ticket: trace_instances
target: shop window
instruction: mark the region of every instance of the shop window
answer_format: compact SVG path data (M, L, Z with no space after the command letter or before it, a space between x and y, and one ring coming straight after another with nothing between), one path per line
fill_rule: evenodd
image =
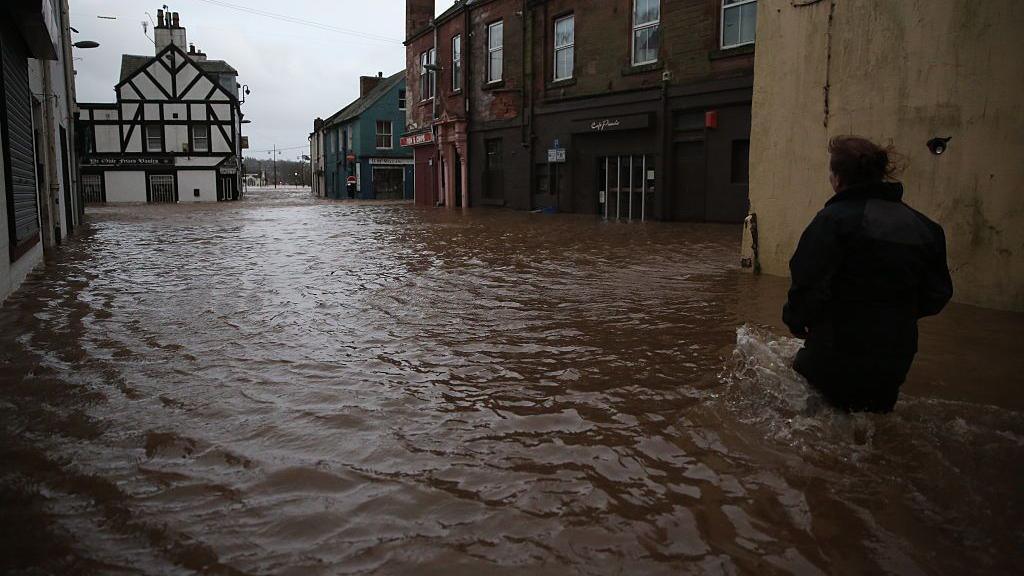
M554 29L554 80L565 80L573 77L574 69L574 15L569 15L555 20Z
M722 7L722 32L721 45L723 49L741 46L754 43L755 39L757 12L757 0L723 0Z
M749 140L733 140L732 145L731 170L731 182L734 184L741 184L745 185L749 183Z
M487 79L488 83L495 83L501 81L503 77L503 21L499 21L488 25L488 58Z
M660 0L634 0L633 21L632 56L632 62L634 66L654 63L658 60L660 17Z

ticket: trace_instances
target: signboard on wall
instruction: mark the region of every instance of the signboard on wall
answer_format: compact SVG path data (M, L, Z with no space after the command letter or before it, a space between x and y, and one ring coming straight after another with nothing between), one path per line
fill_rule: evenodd
M403 147L411 147L430 143L434 142L434 137L432 132L428 131L423 133L407 136L400 137L400 145Z
M574 132L599 133L646 128L650 126L650 114L635 114L633 115L615 116L578 120L574 122Z
M83 159L82 166L97 167L130 168L141 168L157 166L174 166L174 157L134 157L112 156L94 156Z
M563 148L548 149L548 163L566 163L566 150Z
M411 158L369 158L369 164L374 165L389 165L394 166L413 165L415 161Z

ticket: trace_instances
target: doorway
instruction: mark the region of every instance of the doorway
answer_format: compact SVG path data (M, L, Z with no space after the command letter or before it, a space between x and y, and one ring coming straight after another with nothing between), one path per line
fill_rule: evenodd
M504 168L502 139L497 138L495 139L489 139L485 141L486 160L485 165L485 195L487 199L499 203L503 203L504 199L504 176L503 172Z
M605 219L644 221L649 218L653 207L656 177L655 166L655 157L651 155L627 155L623 156L610 156L598 158L598 209Z
M704 221L707 217L707 209L706 178L707 172L705 148L705 144L703 140L698 141L680 142L675 145L674 152L674 178L676 182L671 201L673 219L679 221Z
M404 196L404 167L373 167L372 172L373 188L374 198L382 200L401 200Z
M220 175L219 178L220 182L218 200L221 201L228 201L237 199L236 192L236 184L237 180L235 175Z

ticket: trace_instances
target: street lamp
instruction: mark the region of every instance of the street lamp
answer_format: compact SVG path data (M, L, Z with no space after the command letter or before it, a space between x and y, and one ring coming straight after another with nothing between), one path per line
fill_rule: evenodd
M99 47L101 45L97 42L88 40L82 40L84 41L79 41L72 44L75 48L86 49L90 49Z

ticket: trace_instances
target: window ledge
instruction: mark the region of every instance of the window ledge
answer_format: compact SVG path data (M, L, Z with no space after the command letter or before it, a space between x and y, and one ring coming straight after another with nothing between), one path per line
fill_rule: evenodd
M551 81L546 84L546 89L556 89L575 85L578 82L575 76L569 78Z
M626 76L636 74L640 74L663 69L665 63L661 60L659 60L651 63L636 65L630 65L622 70L622 75Z
M755 45L752 43L734 47L719 49L709 52L709 60L715 60L733 57L737 56L753 54L755 51Z
M484 83L481 89L485 91L496 90L500 90L505 88L505 80L498 80L500 81Z

